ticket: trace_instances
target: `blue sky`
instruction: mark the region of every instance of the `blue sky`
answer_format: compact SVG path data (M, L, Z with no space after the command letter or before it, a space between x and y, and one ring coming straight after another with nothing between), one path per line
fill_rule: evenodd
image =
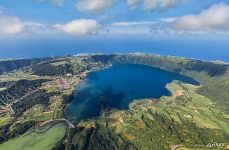
M130 21L147 20L151 20L156 19L162 17L174 17L179 16L190 13L199 13L202 9L207 8L215 3L223 2L218 0L210 0L206 1L202 0L190 0L173 8L169 9L165 11L154 11L150 12L142 11L140 5L134 10L130 10L127 5L125 0L116 1L114 5L105 12L103 13L83 13L77 10L76 5L78 1L70 0L66 1L62 6L57 6L48 2L39 2L35 0L20 0L20 2L16 2L11 0L1 0L0 4L5 7L4 14L13 16L16 15L21 18L25 20L29 20L40 21L50 23L60 22L64 22L79 18L91 18L100 19L101 16L108 15L112 18L113 16L113 21L119 20L120 21Z
M16 2L12 0L1 0L0 3L4 8L4 14L12 16L17 16L25 20L32 20L45 22L49 23L62 22L68 21L79 18L93 18L98 19L102 16L107 15L115 19L111 21L121 20L122 21L153 20L163 17L174 17L181 16L187 14L198 14L202 10L207 8L214 4L222 2L227 2L226 0L222 1L223 0L188 0L172 8L162 11L154 10L156 11L142 11L141 6L137 6L136 10L130 10L127 5L125 0L120 0L115 2L113 6L108 9L103 13L87 13L78 11L76 7L77 3L81 0L65 0L64 4L60 6L54 4L50 4L50 0L44 0L44 2L39 2L39 0L20 0L20 2Z
M209 10L207 17L216 11L220 11L221 8L229 11L229 0L220 0L22 0L16 2L11 0L1 0L0 3L0 26L7 26L11 32L10 24L21 24L21 29L6 34L6 28L4 35L19 35L24 33L29 30L29 34L37 33L41 34L69 34L79 36L97 34L147 34L147 32L153 32L154 35L162 30L166 30L168 32L162 34L180 34L181 31L183 35L194 34L199 34L203 32L207 34L219 32L227 34L228 31L223 28L227 23L229 15L225 15L221 24L223 25L213 25L211 24L214 20L209 18L205 18L200 16L203 11ZM206 29L201 26L208 26L208 24L198 25L193 30L191 26L187 27L188 17L181 20L181 18L186 16L191 15L200 20L206 19L209 24L209 29ZM76 30L86 30L83 32L79 32ZM210 9L215 6L215 11ZM17 19L17 21L13 20L12 18ZM84 28L78 26L85 26ZM66 28L72 28L67 30Z
M110 44L115 40L120 44L122 40L126 42L131 39L133 43L133 37L141 41L148 41L148 45L144 45L145 49L154 48L149 41L152 40L157 45L161 45L161 50L166 43L170 43L176 39L176 44L172 44L174 49L180 48L178 44L180 39L188 43L196 41L198 46L192 48L194 49L204 49L207 41L211 41L212 46L207 48L217 47L217 41L221 44L220 48L229 49L228 44L222 45L222 42L229 40L229 0L22 0L18 1L10 0L0 0L0 52L2 55L7 52L10 53L24 49L34 49L32 45L41 45L44 50L46 45L46 50L50 49L53 53L57 48L61 49L61 46L49 46L54 45L55 41L72 41L72 43L81 41L80 47L72 44L73 48L84 48L83 43L91 42L92 46L85 45L85 47L94 49L102 47L97 44L93 40L101 43L109 39L110 46L104 48L115 49L115 45ZM128 49L133 48L129 43L123 46L125 48L129 45ZM53 42L51 44L47 44L47 41ZM9 45L12 41L15 45ZM198 39L205 43L198 42ZM67 45L62 48L69 48ZM164 40L166 42L158 44ZM181 48L186 47L183 44ZM216 41L215 46L213 41ZM36 44L30 44L36 42ZM123 48L119 46L118 48ZM168 47L163 48L167 49Z

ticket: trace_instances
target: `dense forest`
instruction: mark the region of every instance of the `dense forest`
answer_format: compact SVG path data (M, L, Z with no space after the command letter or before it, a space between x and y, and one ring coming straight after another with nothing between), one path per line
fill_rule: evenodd
M193 70L199 72L203 71L207 73L208 75L212 77L213 76L219 76L225 74L227 70L228 66L228 65L221 64L217 64L212 62L206 62L198 60L194 60L190 61L182 67L186 67L184 68L188 70Z
M16 137L23 134L27 131L36 124L35 123L34 121L27 121L29 122L19 123L12 126L12 124L8 124L0 127L0 144L3 143L3 142L8 140L8 139Z
M173 120L169 120L166 116L150 111L147 113L142 113L141 119L129 119L124 122L126 123L125 130L128 133L117 133L115 128L111 127L117 122L115 120L103 118L98 119L94 121L90 121L82 126L78 125L73 129L69 129L67 133L67 142L58 145L54 148L59 150L63 149L92 150L123 149L160 149L170 149L171 143L175 143L179 144L186 145L191 148L194 147L204 148L203 145L206 145L213 140L218 142L222 142L226 140L224 135L220 132L208 129L200 128L194 124L189 122L184 121L182 124L178 124ZM128 113L134 113L132 112L126 112L128 117ZM132 126L128 126L129 123ZM138 123L142 122L142 124Z
M226 77L219 80L215 80L211 81L208 85L203 86L200 88L199 88L197 92L213 100L217 103L218 107L225 111L227 113L229 113L229 82L229 78L226 78Z
M30 66L32 66L38 63L49 60L54 59L52 58L35 58L33 59L24 59L14 60L0 61L0 75L5 72L9 72L14 70L19 69Z
M50 61L46 63L42 63L37 65L32 68L33 74L41 76L59 76L64 75L70 73L72 74L73 73L71 64L68 63L59 65L54 65L50 64L53 63L51 62ZM58 61L54 61L52 62L54 63L58 63Z
M91 56L93 62L94 61L99 61L103 63L123 63L138 64L142 64L151 66L179 73L184 69L192 71L202 72L202 71L206 72L209 76L213 76L222 75L226 73L228 66L229 65L221 64L217 64L212 62L208 62L199 60L183 59L174 57L151 55L132 55L128 54L130 55L99 55Z
M23 112L36 104L42 104L46 106L47 105L48 105L50 97L54 95L51 93L46 93L46 91L44 90L38 90L34 92L27 96L22 98L21 100L16 102L17 103L13 103L12 108L13 109L16 116L22 115L20 114L23 113Z
M17 82L13 81L7 81L5 82L0 82L0 88L8 88L15 84Z
M18 81L13 85L7 89L2 91L0 91L0 97L1 101L8 104L15 101L16 100L35 90L40 86L43 85L41 84L45 82L48 80L42 79L38 79L36 80L20 80Z

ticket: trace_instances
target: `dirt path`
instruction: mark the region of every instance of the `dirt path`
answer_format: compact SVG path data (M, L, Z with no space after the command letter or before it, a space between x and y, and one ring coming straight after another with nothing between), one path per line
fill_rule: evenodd
M179 144L180 145L175 145L171 146L171 150L176 150L181 147L183 147L183 145Z
M70 128L74 128L74 125L66 119L62 118L63 119L55 119L46 121L40 124L40 126L44 126L44 125L53 121L64 121L68 124Z

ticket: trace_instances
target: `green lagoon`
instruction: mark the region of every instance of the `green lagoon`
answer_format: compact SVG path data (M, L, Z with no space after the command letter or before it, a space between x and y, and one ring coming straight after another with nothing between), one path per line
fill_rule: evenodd
M47 150L52 149L53 146L57 143L65 136L66 130L66 124L64 123L58 123L56 124L44 132L36 132L31 129L26 133L25 134L14 139L8 141L0 145L0 149L3 150L31 150L32 147L32 150Z

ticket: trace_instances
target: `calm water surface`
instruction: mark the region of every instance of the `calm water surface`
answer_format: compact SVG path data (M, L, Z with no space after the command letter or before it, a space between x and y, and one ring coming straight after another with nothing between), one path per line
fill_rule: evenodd
M2 38L0 36L0 57L13 58L22 58L43 57L58 56L69 55L73 55L79 53L93 53L97 52L108 53L123 53L138 52L142 52L165 55L180 56L189 58L193 58L207 60L221 60L229 62L229 41L228 37L224 38L216 37L189 37L191 38L180 36L182 37L171 37L169 36L165 38L147 36L143 35L139 36L89 36L83 37L67 36L67 37L60 35L61 36L47 37L39 37L9 38L6 37Z
M168 96L171 93L165 88L166 84L172 82L173 80L177 80L193 84L198 84L198 82L191 78L178 74L165 71L155 68L142 65L119 64L121 65L116 65L108 69L103 70L89 73L87 78L85 82L81 83L77 88L75 92L75 96L69 107L67 107L66 112L67 116L71 119L78 121L82 119L87 119L93 117L99 116L100 112L100 103L101 97L105 97L108 101L108 105L110 108L127 109L129 104L133 99L148 98L158 98L164 95Z

